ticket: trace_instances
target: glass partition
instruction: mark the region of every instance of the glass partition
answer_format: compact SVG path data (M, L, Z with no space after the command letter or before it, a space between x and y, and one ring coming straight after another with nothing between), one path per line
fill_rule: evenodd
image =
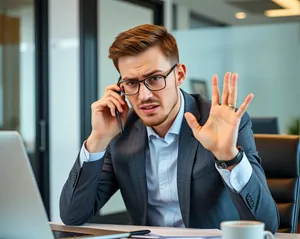
M8 0L0 1L0 130L15 130L19 131L24 140L30 159L34 161L33 157L35 149L35 64L34 41L34 6L32 0L18 0L12 1Z
M173 0L177 10L176 15L177 23L182 22L172 31L178 42L181 62L187 65L187 77L182 88L190 93L201 93L211 100L211 78L214 74L218 74L220 81L220 89L224 74L229 71L239 73L238 106L249 93L254 93L254 98L248 110L251 118L276 118L278 123L278 129L276 133L291 133L291 129L300 115L300 45L299 41L300 31L300 13L288 16L279 16L283 7L272 1L252 1L247 3L240 1L191 1L181 1ZM269 12L277 13L276 17L270 17Z

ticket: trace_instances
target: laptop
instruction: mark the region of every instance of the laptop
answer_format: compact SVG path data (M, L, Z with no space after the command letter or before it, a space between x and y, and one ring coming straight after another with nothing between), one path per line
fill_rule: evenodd
M129 232L124 232L96 229L98 230L87 230L88 233L84 233L78 232L78 228L72 232L61 230L52 230L49 224L47 216L39 191L21 136L17 132L9 131L0 131L0 238L11 239L43 239L66 238L90 238L94 239L101 238L125 238L131 235Z

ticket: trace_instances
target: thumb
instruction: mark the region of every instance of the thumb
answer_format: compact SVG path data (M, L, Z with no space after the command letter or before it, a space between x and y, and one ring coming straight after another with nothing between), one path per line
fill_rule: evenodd
M121 117L124 123L125 121L126 123L127 116L129 111L129 107L126 101L125 100L125 104L123 106L123 111L121 115Z
M184 115L187 122L189 126L192 130L194 135L195 135L200 131L202 127L198 124L197 120L194 115L188 112L187 111Z
M122 120L124 124L125 124L125 123L127 119L128 113L130 109L129 110L129 106L124 95L122 95L122 97L125 103L126 104L122 105L123 109L123 111L121 115Z

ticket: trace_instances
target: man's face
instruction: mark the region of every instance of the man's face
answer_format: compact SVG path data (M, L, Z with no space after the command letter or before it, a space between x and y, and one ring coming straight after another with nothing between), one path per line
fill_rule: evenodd
M145 125L153 127L158 126L169 120L172 121L176 116L180 105L179 96L180 98L179 87L185 76L185 69L184 65L179 65L170 73L166 79L166 87L159 91L150 91L142 82L138 93L127 97L134 110L143 122ZM170 61L164 56L159 47L152 47L142 53L135 56L126 56L119 59L119 68L122 80L142 80L151 73L150 75L165 75L169 72L173 65L171 65Z

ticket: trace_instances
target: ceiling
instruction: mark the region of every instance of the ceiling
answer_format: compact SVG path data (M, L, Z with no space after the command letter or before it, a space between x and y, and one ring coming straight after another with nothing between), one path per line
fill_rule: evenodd
M261 24L272 23L289 22L293 22L297 21L300 22L300 16L286 17L282 17L270 18L265 16L264 13L265 10L276 9L281 9L281 7L270 0L173 0L173 2L186 7L196 13L200 15L225 24L232 25L238 25ZM235 14L238 12L245 12L248 16L242 20L236 19Z
M10 10L18 8L24 6L29 5L33 5L34 0L0 0L0 10L8 10L8 9Z
M276 9L280 9L281 7L277 5L270 0L172 0L173 2L186 7L196 13L207 18L209 18L220 23L231 25L238 25L261 24L272 23L289 22L293 22L297 21L300 22L300 16L271 18L265 16L264 13L265 10ZM15 9L24 6L29 5L33 5L34 0L0 0L0 10ZM247 13L247 18L242 20L236 19L235 16L236 13L241 11Z

